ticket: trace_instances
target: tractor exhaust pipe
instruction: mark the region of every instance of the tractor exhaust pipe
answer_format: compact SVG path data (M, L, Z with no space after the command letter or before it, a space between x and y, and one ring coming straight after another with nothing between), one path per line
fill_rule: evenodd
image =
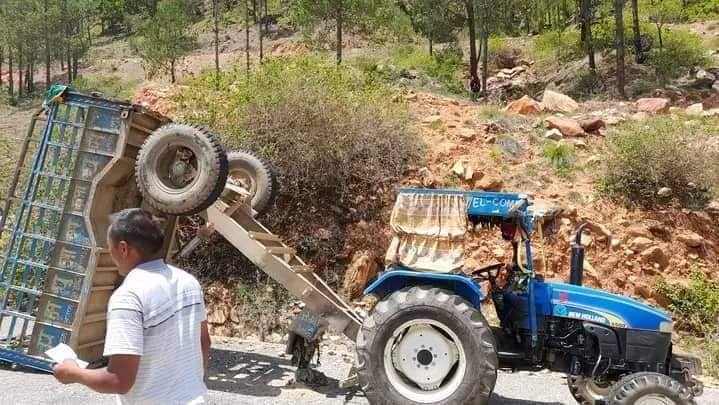
M581 241L582 232L587 225L586 223L579 226L576 233L576 241L571 250L570 277L570 284L581 286L583 280L585 249Z

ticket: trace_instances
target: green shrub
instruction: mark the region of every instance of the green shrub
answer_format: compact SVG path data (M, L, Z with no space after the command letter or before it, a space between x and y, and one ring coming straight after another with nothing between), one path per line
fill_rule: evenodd
M688 2L686 9L686 14L691 21L695 21L714 20L719 18L719 0L697 0Z
M421 151L418 139L409 128L409 118L404 105L392 102L393 92L384 83L356 74L350 67L337 67L334 63L319 57L270 59L248 77L241 71L227 73L221 77L221 89L218 93L211 90L215 74L209 73L189 82L189 89L179 96L179 111L187 111L186 119L204 124L223 133L225 142L231 147L241 146L256 150L276 164L283 182L283 195L316 203L336 203L345 198L359 194L368 196L371 188L389 178L397 179L407 165L418 159Z
M505 38L501 37L491 37L488 42L489 56L489 65L494 68L498 69L515 67L517 61L522 55L521 49L511 46Z
M608 195L631 205L636 205L649 208L667 202L657 195L658 190L666 186L672 190L674 199L684 206L693 207L703 206L712 195L712 190L719 185L719 168L710 162L716 162L719 156L715 148L708 147L708 134L712 134L716 120L704 120L700 125L685 125L684 120L667 117L653 117L646 120L628 123L610 132L605 145L604 156L604 171L599 188Z
M550 163L558 175L564 177L569 176L574 168L574 164L576 160L576 155L573 146L569 144L556 142L547 142L543 149L543 155Z
M658 79L663 83L680 75L682 69L705 64L707 60L701 38L695 34L685 30L679 29L675 29L669 30L665 29L663 35L663 48L659 50L659 45L658 36L654 41L654 47L655 49L650 58L651 65L655 68Z
M463 80L463 54L461 49L455 45L451 45L444 48L439 48L434 50L434 55L429 55L426 49L418 47L414 45L404 45L391 50L392 58L392 63L400 69L411 70L416 70L427 76L441 87L447 91L454 94L461 94L465 92Z
M137 80L124 80L116 76L92 78L84 76L80 76L72 82L71 87L84 92L98 92L102 94L106 97L121 100L127 100L132 97L139 83Z
M533 59L538 63L543 64L571 61L582 57L583 51L580 41L580 33L576 30L555 31L544 32L534 40L531 51Z
M677 328L702 337L711 338L719 338L719 283L710 281L701 272L693 272L687 286L676 284L671 284L661 281L657 288L658 292L667 297L669 301L669 308L674 314L677 319Z

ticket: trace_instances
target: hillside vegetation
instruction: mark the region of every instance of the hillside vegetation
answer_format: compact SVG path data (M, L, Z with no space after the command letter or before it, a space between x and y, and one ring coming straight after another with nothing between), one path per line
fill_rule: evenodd
M711 372L717 373L719 253L719 0L400 0L151 0L0 0L0 134L5 135L1 175L8 179L25 125L49 83L61 82L109 97L132 100L180 120L206 125L219 133L228 148L250 148L274 163L283 185L275 207L262 221L293 245L331 285L353 299L353 280L345 280L346 269L370 275L381 269L389 238L389 214L398 186L526 192L539 202L563 208L559 232L543 242L545 255L534 265L546 279L567 279L570 237L580 223L589 222L586 282L591 286L641 298L671 310L678 320L679 341L700 348ZM284 292L219 238L205 244L182 265L199 276L207 290L213 333L229 335L283 333L288 315L301 310ZM479 230L466 244L466 270L497 261L508 261L511 252L494 231ZM200 219L184 219L182 238L191 237Z

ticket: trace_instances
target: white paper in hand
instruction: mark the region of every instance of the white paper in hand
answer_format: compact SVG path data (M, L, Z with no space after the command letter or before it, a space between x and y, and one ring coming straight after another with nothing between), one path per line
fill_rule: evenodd
M57 363L61 363L65 360L73 360L77 363L79 367L84 368L88 367L88 363L84 361L78 359L76 353L67 345L61 342L59 345L46 351L45 354Z

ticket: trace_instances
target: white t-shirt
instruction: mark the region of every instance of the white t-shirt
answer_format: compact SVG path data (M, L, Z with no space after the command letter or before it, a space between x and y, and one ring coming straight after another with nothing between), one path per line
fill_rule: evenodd
M127 394L118 395L118 403L123 404L203 404L207 389L203 380L204 372L200 335L201 331L200 324L207 319L201 286L193 276L160 260L140 264L129 273L121 285L113 294L108 304L107 331L104 352L104 356L119 355L137 355L141 357L135 384Z

